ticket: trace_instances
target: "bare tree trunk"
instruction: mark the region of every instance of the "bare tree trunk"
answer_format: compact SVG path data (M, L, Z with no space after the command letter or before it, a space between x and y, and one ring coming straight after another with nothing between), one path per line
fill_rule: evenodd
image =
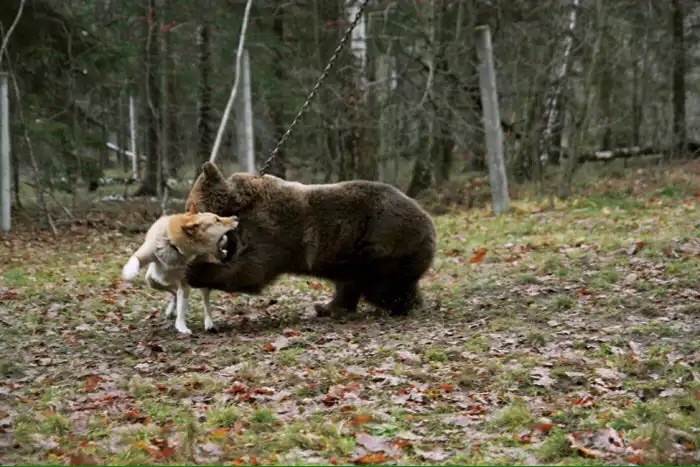
M650 32L648 22L652 15L650 11L645 14L646 21L644 35L642 39L641 61L642 59L641 70L636 62L634 68L636 80L633 96L633 122L632 135L633 145L638 147L642 144L640 134L643 123L644 113L644 105L646 101L648 84L649 66L650 62L649 57L649 40Z
M129 94L129 119L130 141L132 156L132 169L131 176L133 181L137 180L139 176L138 171L138 153L137 148L138 146L136 126L137 122L136 111L133 94Z
M673 136L674 150L677 157L686 154L687 148L686 110L685 107L686 89L685 88L686 50L684 38L684 17L681 0L672 0L672 6L673 10L672 17L673 51Z
M435 106L431 106L432 115L424 115L424 120L427 127L427 148L423 149L422 142L420 143L421 149L416 156L410 181L406 191L407 195L411 197L415 197L422 191L428 188L432 185L434 178L430 156L433 156L432 152L435 144ZM433 101L433 90L436 64L438 56L439 50L436 19L436 7L435 2L431 2L429 11L427 28L428 30L428 42L425 46L425 58L428 73L423 94L418 106L422 107L424 102L429 99ZM424 153L428 155L427 158Z
M635 59L633 69L632 92L632 137L631 146L639 146L640 135L641 115L642 108L639 97L640 80L640 70Z
M273 16L273 31L277 39L277 44L274 51L276 59L274 66L274 76L281 87L285 81L285 74L282 50L285 44L284 33L284 22L283 17L284 11L283 7L278 7ZM280 178L286 178L286 151L282 148L280 148L270 168L269 173ZM285 126L283 109L283 105L276 105L272 113L275 139L279 141L285 131Z
M170 36L169 27L166 23L167 19L167 10L165 7L167 0L161 0L162 10L161 8L160 48L161 84L160 88L161 102L160 115L161 119L160 132L160 158L158 166L158 193L161 198L164 198L164 190L167 190L166 179L169 171L172 145L169 138L171 134L170 127L169 128L171 108L169 88L170 79L172 74L172 62L170 58Z
M600 146L600 150L607 150L613 147L612 138L612 130L611 126L612 122L612 87L614 83L613 76L613 68L615 61L611 56L613 52L610 47L612 38L609 30L607 27L603 32L601 49L600 80L599 84L600 88L600 125L603 131Z
M353 160L351 174L359 179L373 180L377 178L377 162L370 145L371 132L367 130L368 112L368 65L367 42L367 17L363 16L351 34L351 52L355 59L353 78L348 81L348 87L351 134L348 139L348 148ZM348 24L353 21L359 11L360 6L358 0L346 0L347 18Z
M54 235L58 233L52 216L49 210L47 201L44 192L45 187L42 182L38 164L35 156L23 112L20 91L15 75L11 70L11 65L8 65L10 72L14 88L19 120L27 149L32 169L37 199L51 230ZM64 209L70 216L70 212L64 208Z
M177 105L175 63L173 56L172 40L172 36L169 25L163 33L163 38L164 48L163 52L164 56L163 64L164 68L163 73L164 80L163 87L163 97L164 101L161 113L161 118L163 122L163 127L164 165L163 169L165 177L172 176L176 176L178 167L181 163L179 142L181 139L177 130Z
M127 172L126 138L124 137L125 131L124 121L125 117L123 98L122 92L120 93L117 106L117 117L118 121L116 135L116 144L119 149L116 153L118 167L125 173Z
M11 151L11 156L12 174L13 184L14 206L18 209L22 207L20 195L20 171L19 164L18 151L16 150L18 146L16 142L17 139L15 135L11 135L11 145L15 149Z
M396 152L394 132L394 124L395 118L393 114L395 110L389 107L389 98L394 87L394 58L390 53L386 53L379 57L377 65L377 82L376 100L379 108L379 126L378 153L378 179L385 182L388 178L388 162L391 156L396 157Z
M452 168L452 152L454 145L454 140L450 115L450 104L453 100L453 86L451 82L441 82L439 87L442 92L440 100L433 98L434 109L436 140L433 146L432 157L435 169L435 182L440 184L449 180ZM434 16L434 20L438 29L435 35L437 42L437 49L435 55L435 67L438 78L449 74L449 64L447 54L447 48L449 39L447 35L448 27L447 3L443 2Z
M551 143L555 135L561 132L563 124L564 106L562 101L572 57L573 36L576 26L579 0L571 0L571 4L565 36L561 62L552 80L550 91L546 101L544 118L545 124L539 146L539 158L542 166L546 166L549 160L549 152L551 148Z
M209 26L204 19L200 25L198 31L199 53L199 74L200 78L199 89L199 115L198 119L199 123L198 128L199 132L198 147L198 159L200 163L197 165L196 172L197 176L201 170L201 165L209 159L212 148L211 109L212 92L210 82L210 58L211 54L210 43L210 35Z
M167 190L165 182L166 165L168 164L168 160L170 149L168 138L169 134L168 129L168 114L169 108L168 97L168 82L169 74L168 67L169 37L168 26L166 25L167 17L167 0L157 0L157 7L160 11L160 32L156 36L157 40L159 73L160 75L160 85L157 91L160 101L160 108L158 109L160 120L159 131L158 160L156 181L157 179L157 194L161 200L165 199L166 195L164 190Z
M603 6L603 0L596 0L596 21L598 25L597 29L598 33L591 54L591 58L585 79L585 83L586 99L580 120L569 155L563 168L559 189L559 196L563 199L569 196L572 187L573 177L578 165L583 143L587 132L589 128L590 118L596 95L594 88L595 77L599 67L600 54L602 43L602 37L606 28L605 13Z
M254 139L251 95L250 70L250 63L248 49L243 49L243 54L241 60L241 66L240 93L236 97L236 102L237 106L235 118L237 155L242 166L248 173L255 174L255 162Z
M144 56L144 62L146 69L144 78L145 82L145 88L144 99L146 103L147 129L147 146L146 163L142 181L134 196L155 195L159 194L159 164L160 160L159 139L159 119L160 115L159 108L160 101L158 81L158 26L157 16L160 12L156 11L155 0L147 0L147 18L151 18L152 22L146 22L147 32L145 39Z

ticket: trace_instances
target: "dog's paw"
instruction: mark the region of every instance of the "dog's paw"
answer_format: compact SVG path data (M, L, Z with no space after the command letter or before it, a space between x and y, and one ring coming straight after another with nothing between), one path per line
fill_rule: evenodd
M187 335L191 335L192 331L188 328L186 324L178 322L175 323L176 330L180 333Z
M204 326L205 331L210 332L210 331L215 332L217 331L217 328L215 324L211 318L207 319L205 317Z

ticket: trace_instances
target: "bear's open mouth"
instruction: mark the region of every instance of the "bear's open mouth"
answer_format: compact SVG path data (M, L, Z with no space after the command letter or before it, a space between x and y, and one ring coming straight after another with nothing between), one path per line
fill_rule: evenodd
M228 255L228 251L227 247L228 241L228 232L222 235L218 243L219 257L222 261Z
M223 234L218 243L219 258L222 262L226 262L235 254L236 248L236 241L233 230L230 230Z

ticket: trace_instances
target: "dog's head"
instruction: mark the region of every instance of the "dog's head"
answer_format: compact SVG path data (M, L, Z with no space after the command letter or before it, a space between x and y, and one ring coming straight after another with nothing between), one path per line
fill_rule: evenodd
M189 212L173 217L169 226L170 239L173 243L184 251L200 254L212 253L220 257L220 250L227 241L226 235L238 226L238 220L237 216L222 217L210 212L198 213Z

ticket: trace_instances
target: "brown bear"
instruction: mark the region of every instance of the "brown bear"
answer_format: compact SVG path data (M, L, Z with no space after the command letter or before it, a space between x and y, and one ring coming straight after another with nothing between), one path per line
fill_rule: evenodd
M235 173L226 179L214 163L206 162L187 199L188 211L212 212L222 216L237 216L240 222L236 230L237 251L227 264L195 262L188 268L186 276L191 287L257 294L280 275L287 273L319 277L331 280L335 285L335 295L327 305L315 305L319 316L355 312L360 298L395 315L403 315L422 302L418 286L419 279L431 265L436 251L437 233L432 219L416 202L392 186L379 182L360 180L308 185L288 181L269 175L260 176L246 173Z

